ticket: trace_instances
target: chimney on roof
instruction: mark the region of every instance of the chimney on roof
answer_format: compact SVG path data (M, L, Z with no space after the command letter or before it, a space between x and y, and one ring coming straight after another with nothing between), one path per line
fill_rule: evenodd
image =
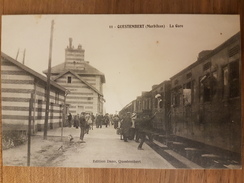
M69 38L69 48L72 48L72 38Z

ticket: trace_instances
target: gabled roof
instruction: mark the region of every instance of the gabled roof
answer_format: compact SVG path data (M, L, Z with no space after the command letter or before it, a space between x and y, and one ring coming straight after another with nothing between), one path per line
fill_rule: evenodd
M8 61L20 68L37 78L45 82L47 82L47 78L39 73L26 66L12 58L6 54L2 52L1 51L1 56L3 59ZM57 88L65 92L66 90L68 90L63 87L52 81L50 81L50 83L52 86Z
M54 78L53 77L53 81L57 80L59 78L68 73L70 73L77 77L78 79L84 83L90 88L100 95L103 96L103 94L90 84L84 80L77 74L74 72L70 70L66 70L68 71L64 71Z
M102 77L102 83L105 83L105 78L104 74L89 64L89 63L85 61L81 63L84 64L85 69L83 70L79 70L65 69L65 62L62 63L52 67L51 70L51 74L59 74L65 71L73 71L77 74L82 75L97 75ZM44 70L43 73L46 74L47 74L48 70Z

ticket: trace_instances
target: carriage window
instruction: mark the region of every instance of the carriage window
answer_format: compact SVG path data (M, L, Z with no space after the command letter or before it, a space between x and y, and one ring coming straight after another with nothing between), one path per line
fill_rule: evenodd
M227 66L223 68L223 97L226 98L227 98L228 94L228 67Z
M152 109L152 100L150 98L149 103L149 109Z
M172 92L172 105L175 107L180 105L180 92L179 88L175 88Z
M141 101L138 101L138 109L141 110L142 110Z
M196 83L194 79L192 82L192 97L191 102L194 103L195 98L197 89L196 88L197 84L196 86Z
M204 85L203 88L203 98L204 102L211 101L211 91L209 86Z
M164 99L163 100L164 92L163 94L162 92L161 97L159 100L159 107L162 109L164 105L163 101Z
M154 107L157 108L158 106L158 102L156 97L154 100Z
M230 63L229 68L230 73L229 74L230 90L230 98L236 97L239 96L239 62L237 61Z
M175 99L175 105L178 106L180 105L180 94L178 94L180 93L176 94Z
M188 105L191 104L192 90L191 82L188 82L188 83L184 85L183 92L184 101L184 105Z
M214 96L217 92L217 82L218 84L217 79L217 71L213 71L215 72L212 72L211 81L211 95Z
M204 64L203 67L203 71L210 69L211 65L212 65L211 62L208 62Z
M159 106L162 110L163 106L163 101L161 99L159 102Z
M201 82L200 87L201 87L200 90L201 91L200 96L204 103L205 102L212 101L212 100L216 93L217 89L217 72L213 72L213 73L210 74L210 73L207 74L200 79L200 84Z
M149 111L150 107L150 99L147 99L147 108Z

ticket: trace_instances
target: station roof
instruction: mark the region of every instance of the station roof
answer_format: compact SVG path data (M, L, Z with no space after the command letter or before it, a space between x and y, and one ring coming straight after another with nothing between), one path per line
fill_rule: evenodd
M6 54L2 52L1 51L1 56L3 59L8 61L20 68L22 69L33 76L43 81L43 82L47 82L47 77L46 77L35 71L25 65L24 65L11 57ZM61 90L65 92L66 90L67 92L67 89L59 85L53 81L50 80L50 82L51 86L52 86Z
M89 63L85 61L81 63L84 64L85 69L83 70L74 70L76 69L71 70L69 67L69 69L65 69L65 62L62 63L55 66L51 68L51 74L60 74L66 71L72 71L74 72L79 75L90 76L94 75L97 76L101 76L102 80L102 83L105 83L105 75L101 72L89 64ZM46 74L47 74L48 70L44 70L43 73Z

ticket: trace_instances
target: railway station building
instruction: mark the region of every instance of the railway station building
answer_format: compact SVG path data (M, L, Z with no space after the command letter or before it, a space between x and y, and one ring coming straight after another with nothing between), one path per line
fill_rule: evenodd
M62 63L51 68L51 80L55 82L71 92L67 95L66 102L69 106L67 109L67 113L71 113L73 115L79 114L82 112L87 112L95 114L103 114L103 105L104 101L103 92L103 85L105 82L105 78L104 74L89 64L89 62L85 61L85 51L80 44L76 49L72 44L72 38L69 39L69 44L65 50L65 61ZM48 75L48 69L42 72Z

